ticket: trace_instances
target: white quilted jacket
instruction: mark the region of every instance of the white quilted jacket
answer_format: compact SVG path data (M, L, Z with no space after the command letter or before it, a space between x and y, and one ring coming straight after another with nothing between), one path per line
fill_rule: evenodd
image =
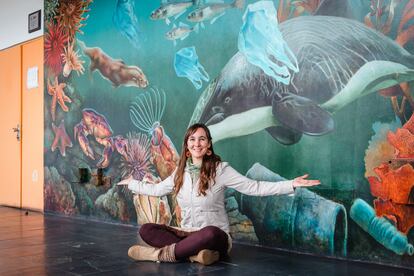
M177 196L177 200L182 212L181 228L197 229L212 225L218 227L229 234L229 222L225 208L225 188L232 188L246 195L261 196L284 194L289 194L294 192L292 180L276 182L257 181L248 178L240 174L226 162L221 162L218 166L214 185L209 187L206 192L206 196L198 195L198 186L199 182L193 184L189 172L185 171L184 178L184 182ZM172 192L174 185L174 173L158 184L150 184L134 180L130 181L128 188L135 193L140 194L154 196L163 196Z

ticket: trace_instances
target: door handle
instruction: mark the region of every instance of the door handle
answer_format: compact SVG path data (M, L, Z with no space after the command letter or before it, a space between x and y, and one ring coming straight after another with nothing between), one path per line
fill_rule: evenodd
M12 128L13 132L17 133L16 134L16 137L17 141L20 141L20 126L18 123L16 128Z

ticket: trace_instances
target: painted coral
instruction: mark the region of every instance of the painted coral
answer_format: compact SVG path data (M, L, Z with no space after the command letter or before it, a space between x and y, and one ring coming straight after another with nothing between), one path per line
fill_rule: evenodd
M143 179L146 173L152 171L152 166L150 160L151 156L150 151L150 143L149 139L146 135L134 132L127 134L127 149L126 154L127 158L122 157L121 162L121 175L123 178L132 175L134 179L141 180Z
M59 6L59 1L57 0L47 0L44 2L45 20L45 21L49 22L53 20L56 15L57 9L58 4Z
M396 121L389 123L385 123L375 122L372 127L375 133L369 142L368 148L366 149L364 161L365 161L365 177L376 176L374 169L383 163L387 163L393 159L394 155L394 149L393 147L386 138L387 136L387 132L391 130L394 131L399 127L401 127L401 123Z
M45 64L48 70L49 76L58 76L62 71L62 54L64 54L64 48L68 41L68 37L64 31L64 27L61 25L52 23L48 23L47 30L44 41L44 52Z
M414 1L410 0L403 9L403 10L400 22L398 28L397 32L398 34L396 40L397 43L403 46L414 38L414 25L407 23L409 22L413 19L414 15Z
M402 128L400 128L394 133L390 131L388 132L387 137L388 141L394 146L396 158L403 159L414 159L414 115L412 115L410 119L406 122Z
M414 158L414 114L410 119L401 127L394 130L390 128L385 139L383 131L381 137L377 137L379 142L386 143L393 149L392 156L388 157L389 161L383 160L381 164L372 169L376 175L371 176L365 172L370 185L371 194L375 197L374 204L376 215L385 217L395 225L397 229L406 235L414 225L414 201L413 197L414 187L414 169L410 163ZM374 147L371 140L366 156L366 164L368 152L373 156L373 149L378 148L378 144ZM389 155L388 149L386 154Z
M379 198L385 200L389 199L395 203L406 204L410 203L410 204L414 203L410 198L410 194L411 190L414 186L414 169L410 164L406 164L399 168L395 170L391 168L386 164L383 164L375 169L375 171L379 177L368 177L368 182L369 180L372 195Z
M60 4L58 14L55 18L61 25L65 27L65 30L70 40L74 39L76 32L83 33L80 28L86 24L82 23L89 17L84 17L84 13L89 11L88 7L93 0L72 0L70 1L61 1Z
M299 16L305 12L310 13L310 14L314 13L319 6L320 2L320 0L300 0L296 1L288 0L280 0L278 5L277 12L277 18L279 23L280 23L287 20L287 19Z
M84 73L84 69L83 64L85 62L79 59L78 51L74 51L74 43L69 43L67 47L64 49L64 53L62 55L63 60L64 64L63 71L63 75L64 77L68 77L70 75L71 71L76 71L78 75L82 74Z
M296 12L295 10L296 16L304 12L305 11L311 14L312 14L316 11L320 4L321 0L301 0L297 1L293 1L292 4L294 4L296 7Z
M395 13L395 10L400 1L398 0L391 0L386 3L382 0L371 0L371 4L370 7L371 11L365 16L364 21L366 25L379 31L384 34L388 34L390 32Z

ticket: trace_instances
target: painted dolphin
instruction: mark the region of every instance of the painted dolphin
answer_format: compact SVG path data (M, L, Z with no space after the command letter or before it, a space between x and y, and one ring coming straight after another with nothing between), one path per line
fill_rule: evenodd
M206 123L210 129L215 142L228 138L246 135L265 129L278 141L283 144L293 144L299 141L302 135L324 135L334 129L334 122L331 114L364 95L408 81L414 80L414 57L408 52L388 37L356 21L340 17L322 16L303 16L288 20L279 25L282 36L298 60L299 72L293 74L289 84L285 85L268 76L258 67L249 63L242 53L236 53L225 66L218 77L210 84L200 97L192 117L190 123L201 122Z

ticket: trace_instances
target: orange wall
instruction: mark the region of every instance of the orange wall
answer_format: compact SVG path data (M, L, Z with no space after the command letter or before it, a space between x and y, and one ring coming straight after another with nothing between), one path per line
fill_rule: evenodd
M43 78L43 37L31 41L22 45L22 138L22 207L27 208L41 210L43 211L44 201L43 193L44 189L43 158L44 117L43 104L44 100L43 93L44 89ZM26 81L28 68L38 66L38 82L39 84L37 88L27 89Z
M21 181L20 168L21 142L17 141L16 134L12 130L21 124L21 111L20 113L21 100L21 46L16 46L0 52L0 140L0 205L21 207Z

